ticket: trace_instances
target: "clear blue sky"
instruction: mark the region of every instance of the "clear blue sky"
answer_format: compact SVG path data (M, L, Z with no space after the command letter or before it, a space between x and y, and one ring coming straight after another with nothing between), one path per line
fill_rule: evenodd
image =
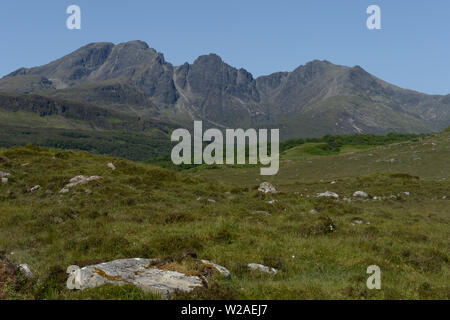
M47 63L91 42L106 41L117 43L132 40L143 40L158 51L164 53L166 60L176 65L192 61L201 54L216 53L232 66L245 68L255 76L281 71L290 71L312 59L325 59L337 64L352 66L359 65L374 75L399 86L429 93L450 94L450 0L416 1L408 0L275 0L271 1L261 0L131 0L125 1L107 0L26 0L2 0L0 4L0 77L23 66L30 67ZM366 8L372 4L380 5L382 13L382 30L369 31L366 27ZM66 25L66 8L72 4L80 5L82 12L82 30L67 30Z

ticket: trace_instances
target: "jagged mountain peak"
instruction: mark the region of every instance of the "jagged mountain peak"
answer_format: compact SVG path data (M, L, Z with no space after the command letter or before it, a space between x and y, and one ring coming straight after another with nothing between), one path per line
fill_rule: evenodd
M187 119L204 119L215 125L235 127L262 126L277 124L284 128L284 136L321 135L327 133L347 133L360 132L383 133L394 131L412 132L438 130L450 124L450 96L431 96L394 86L374 76L358 65L351 67L338 65L326 60L314 60L301 65L291 72L278 72L255 79L252 74L243 68L238 69L228 64L218 55L214 53L199 56L192 64L186 63L176 67L165 61L163 54L150 47L146 42L135 40L116 44L105 42L91 43L61 58L46 65L29 69L21 68L0 79L0 91L15 93L40 93L81 101L80 93L84 95L84 101L106 103L110 106L132 104L129 110L155 105L157 110L164 110L165 116Z

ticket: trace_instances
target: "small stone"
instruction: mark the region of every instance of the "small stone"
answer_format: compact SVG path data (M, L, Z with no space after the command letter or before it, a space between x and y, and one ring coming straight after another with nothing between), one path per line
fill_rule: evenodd
M318 214L318 211L315 209L313 209L308 212L311 214Z
M116 168L114 164L110 162L110 163L107 164L107 167L113 170L113 171L117 169Z
M271 214L269 212L265 211L256 211L256 213L261 214L267 216L271 216Z
M229 270L222 266L216 264L207 260L201 260L202 263L213 267L224 277L228 279L232 278L231 277L231 274Z
M275 275L277 272L277 270L273 268L265 266L260 264L251 263L247 265L247 267L255 271L259 271L270 274Z
M258 189L258 191L265 193L277 193L277 191L273 185L271 183L267 182L262 182L264 183L261 183Z
M64 188L60 190L59 193L61 194L65 194L69 192L70 190L68 188Z
M29 192L33 192L39 190L41 188L40 185L37 185L29 189Z
M216 200L212 199L208 199L207 201L211 203L216 203Z
M2 185L3 184L7 184L8 182L8 178L1 178Z
M33 278L34 276L30 269L30 267L26 264L23 264L19 265L19 270L25 277L29 278Z
M10 173L0 171L0 178L4 178L10 176Z
M316 197L321 198L321 197L332 198L339 199L339 195L333 192L331 192L327 191L323 193L318 193Z
M355 193L354 191L353 197L355 197L368 198L368 194L366 192L362 191L356 191Z
M271 200L267 202L270 204L274 204L278 202L277 200Z

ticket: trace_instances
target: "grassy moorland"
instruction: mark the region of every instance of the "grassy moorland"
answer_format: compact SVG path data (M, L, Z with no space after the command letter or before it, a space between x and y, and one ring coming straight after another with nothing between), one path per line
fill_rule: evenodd
M11 299L154 299L159 297L130 286L116 287L109 286L77 292L65 289L66 269L70 264L85 265L126 257L165 258L180 269L189 269L192 257L211 260L228 268L232 274L232 279L215 278L208 287L188 295L177 295L173 298L218 299L450 299L449 253L450 187L450 131L417 139L378 146L341 145L339 151L322 153L320 144L308 143L297 145L283 151L279 174L273 177L261 177L257 167L243 166L236 168L222 167L212 170L197 168L177 172L141 163L82 152L65 151L31 146L0 149L0 170L11 174L7 183L0 186L0 297ZM30 281L17 276L2 276L2 264L6 261L29 264L40 281ZM377 264L382 270L382 290L370 290L366 288L367 266ZM58 192L73 176L80 175L100 175L102 179L72 188L68 194ZM255 262L279 269L277 275L267 275L247 270L245 264ZM257 191L259 183L265 180L271 181L281 193L264 195ZM336 192L341 196L339 200L319 198L315 194L326 191ZM369 193L369 199L355 199L351 196L357 189ZM117 169L113 171L105 165L112 161ZM33 192L28 191L36 184L41 188Z

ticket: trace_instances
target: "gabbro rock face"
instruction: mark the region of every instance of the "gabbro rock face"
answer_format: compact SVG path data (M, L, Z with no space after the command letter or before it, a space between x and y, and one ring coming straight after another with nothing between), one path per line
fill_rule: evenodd
M274 186L271 183L267 182L262 182L264 183L261 183L258 189L258 191L265 193L278 193L278 192Z
M159 293L166 297L177 290L185 292L189 292L198 287L203 287L203 282L198 276L188 276L178 272L159 269L151 266L155 259L147 259L135 258L133 259L122 259L81 268L77 266L70 266L67 270L69 277L67 281L67 288L72 290L77 289L81 290L101 286L107 284L119 285L126 284L132 284L146 291L151 291Z

